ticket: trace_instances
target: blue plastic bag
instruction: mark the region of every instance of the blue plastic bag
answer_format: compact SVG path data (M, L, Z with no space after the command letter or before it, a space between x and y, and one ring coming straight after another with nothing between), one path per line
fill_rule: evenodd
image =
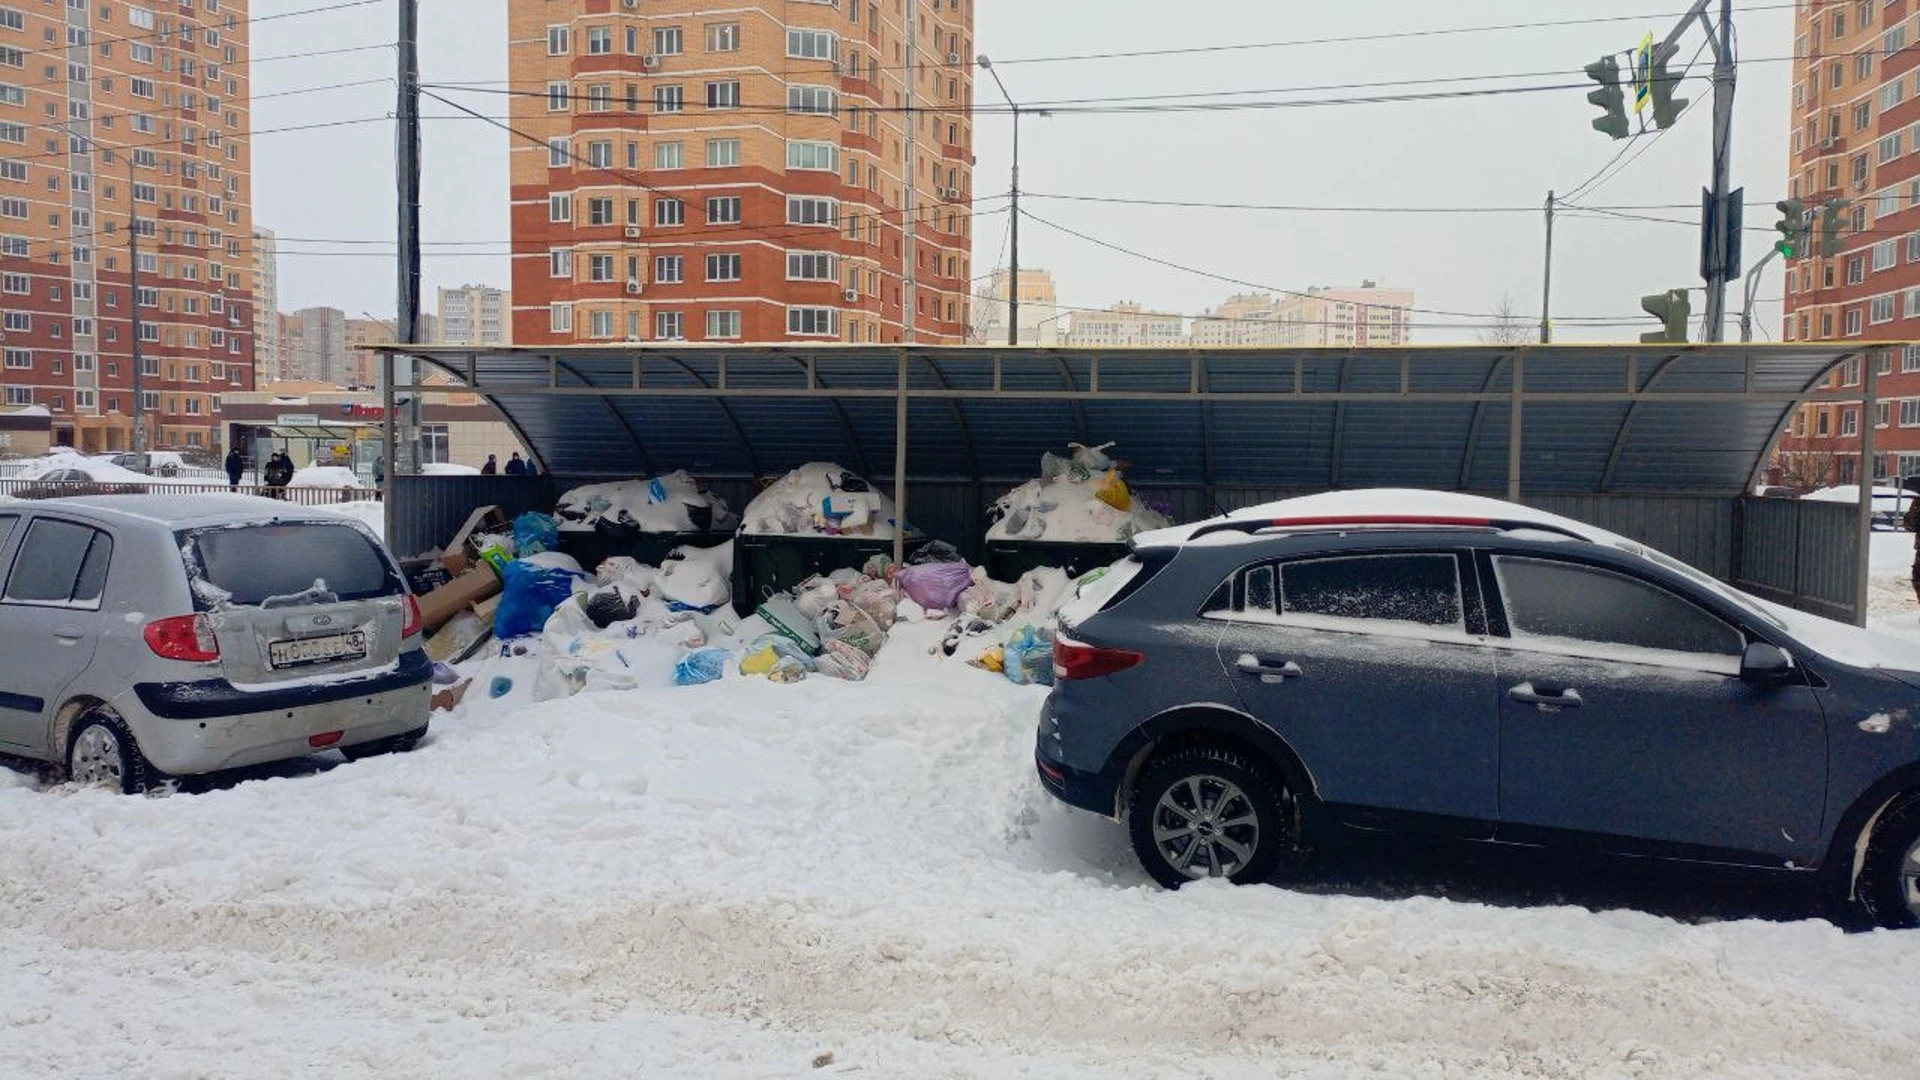
M675 684L685 686L715 681L724 677L729 659L729 651L719 648L704 648L690 651L675 666Z
M559 549L558 522L552 516L537 512L527 512L516 518L513 524L513 532L516 556L523 558L529 555Z
M541 630L558 605L570 597L576 575L565 569L543 567L518 560L507 563L502 574L503 593L494 618L494 633L497 638L506 639Z
M1022 626L1004 646L1003 661L1003 674L1015 684L1052 685L1053 681L1051 636L1030 626Z

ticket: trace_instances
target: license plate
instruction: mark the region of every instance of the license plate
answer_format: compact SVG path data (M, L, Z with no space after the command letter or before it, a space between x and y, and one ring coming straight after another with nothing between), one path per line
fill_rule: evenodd
M363 659L367 652L365 631L354 631L346 633L295 640L274 641L269 644L269 661L273 668L293 667L349 659Z

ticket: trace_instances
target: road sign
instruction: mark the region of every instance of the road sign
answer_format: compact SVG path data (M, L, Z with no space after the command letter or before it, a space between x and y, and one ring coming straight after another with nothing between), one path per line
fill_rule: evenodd
M1633 67L1634 109L1636 113L1642 112L1651 100L1651 77L1655 37L1649 31L1634 53Z

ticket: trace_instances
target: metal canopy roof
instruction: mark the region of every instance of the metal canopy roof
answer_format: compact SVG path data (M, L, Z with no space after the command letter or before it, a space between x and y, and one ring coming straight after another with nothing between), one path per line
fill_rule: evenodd
M832 460L874 477L1020 482L1035 476L1041 453L1067 443L1117 442L1139 485L1314 489L1389 485L1508 492L1739 494L1746 491L1795 404L1811 399L1860 399L1814 389L1831 367L1878 347L1864 344L1483 346L1350 349L1068 349L827 345L733 347L666 343L641 346L504 348L390 346L383 352L416 356L457 376L506 414L545 471L569 477L651 475L680 467L714 476L777 473L811 460ZM904 468L897 468L895 436L905 420ZM418 383L397 390L447 391Z

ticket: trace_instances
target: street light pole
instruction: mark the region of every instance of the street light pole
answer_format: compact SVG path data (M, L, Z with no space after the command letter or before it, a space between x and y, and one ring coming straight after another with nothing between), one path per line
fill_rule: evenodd
M1008 287L1009 318L1008 333L1008 346L1017 346L1019 331L1018 317L1019 307L1019 228L1020 222L1019 199L1020 194L1019 171L1019 123L1021 110L1008 93L987 55L983 53L977 57L978 65L988 72L1010 108L1013 122L1010 221L1010 261Z
M138 238L139 230L132 155L130 151L123 151L127 158L129 187L128 192L128 236L130 260L129 270L131 298L131 336L133 443L133 453L143 456L147 450L147 437L143 382L143 360L141 349L143 323L140 311ZM147 464L144 456L138 459L142 465Z

